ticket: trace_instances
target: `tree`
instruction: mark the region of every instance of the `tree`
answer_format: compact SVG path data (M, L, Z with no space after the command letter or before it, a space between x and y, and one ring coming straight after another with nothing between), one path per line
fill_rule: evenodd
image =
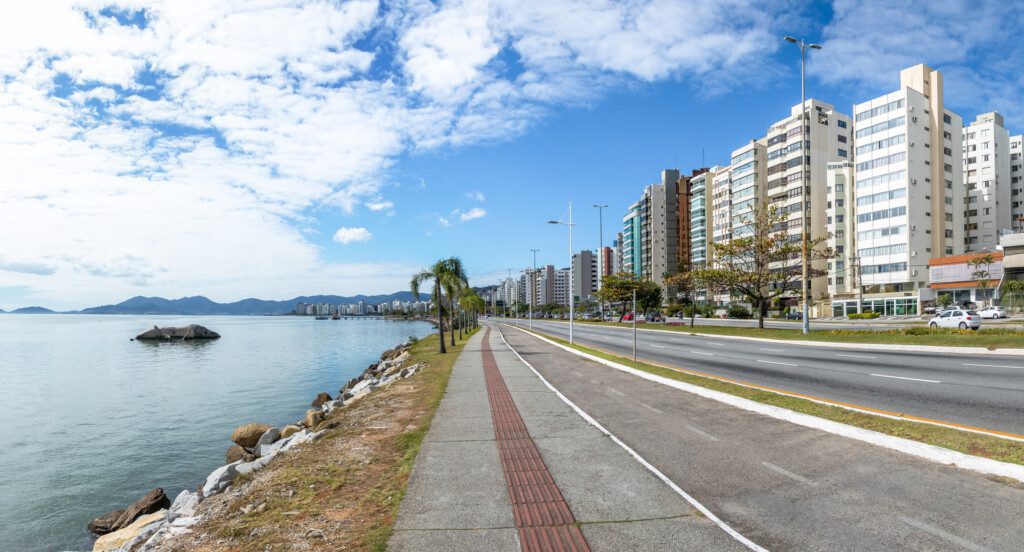
M461 259L453 256L441 261L445 264L447 277L443 280L441 284L445 291L447 298L450 327L450 342L452 346L456 345L454 332L455 324L455 298L459 291L468 285L468 280Z
M433 281L433 288L431 297L437 308L439 339L439 353L446 353L444 330L444 314L442 289L446 289L454 285L460 276L452 271L451 259L444 259L436 262L430 267L412 276L410 283L410 289L415 299L419 300L421 286L428 281Z
M675 287L684 295L684 301L688 302L690 306L690 325L693 326L696 312L696 291L707 286L707 283L702 280L700 274L690 266L685 266L681 263L677 273L668 277L666 283Z
M995 262L995 258L993 254L983 254L975 257L968 261L968 265L974 269L972 276L976 281L976 285L982 298L987 298L987 292L990 282L990 265Z
M662 302L662 292L660 286L649 279L639 279L634 274L626 272L619 273L607 275L602 278L602 288L596 294L600 300L610 303L620 303L621 307L619 322L623 320L627 306L632 300L634 291L636 292L637 306L645 312L649 309L660 307Z
M486 308L486 304L482 298L478 295L476 291L471 288L465 288L459 298L459 305L465 312L469 314L471 323L474 327L477 322L477 315Z
M787 216L774 207L761 205L756 208L752 217L744 217L743 224L750 232L724 243L712 243L712 266L693 271L697 277L711 285L731 290L733 294L747 298L758 313L759 328L764 329L764 315L772 300L790 292L802 278L801 245L799 241L789 241L786 229ZM832 250L823 246L826 236L808 240L808 257L812 261L830 259L834 257ZM816 268L812 265L808 269L809 278L821 277L827 274L827 270Z
M640 311L646 314L650 310L657 309L662 305L663 295L661 287L650 279L642 279L637 284L636 291L637 305Z

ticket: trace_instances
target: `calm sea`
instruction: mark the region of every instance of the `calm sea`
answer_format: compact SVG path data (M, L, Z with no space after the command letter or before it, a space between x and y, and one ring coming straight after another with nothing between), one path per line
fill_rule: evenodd
M342 384L376 360L381 352L413 336L423 337L432 331L428 323L375 320L316 321L311 317L205 317L49 315L0 315L0 541L0 550L89 550L93 544L85 525L95 516L126 506L154 487L163 487L171 500L182 489L193 488L222 463L232 430L243 422L260 421L279 426L301 418L318 391L335 395ZM129 340L152 325L169 326L199 323L223 335L212 342L154 344Z

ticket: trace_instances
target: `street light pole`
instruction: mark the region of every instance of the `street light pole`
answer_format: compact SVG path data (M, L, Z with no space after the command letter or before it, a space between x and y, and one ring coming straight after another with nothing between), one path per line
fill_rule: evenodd
M528 291L529 295L529 329L532 330L534 297L536 285L535 281L536 277L536 255L539 250L537 249L531 249L533 256L533 265L530 280L530 287Z
M599 213L599 234L598 265L598 277L597 290L600 291L603 284L602 280L604 275L604 263L603 240L603 208L607 208L608 204L596 204L592 206L597 208ZM598 296L600 321L604 322L603 307L603 300Z
M568 226L569 232L569 259L570 263L569 286L569 341L570 345L574 343L573 335L574 313L574 271L572 259L572 227L576 225L572 221L572 202L569 200L568 209L568 222L553 220L548 221L549 224L559 224Z
M809 320L809 299L808 295L809 281L808 210L808 200L807 191L810 185L807 168L807 163L810 151L807 142L807 127L809 123L809 118L807 114L805 80L806 50L811 49L820 50L821 46L817 44L806 44L803 39L799 40L791 36L787 36L783 39L799 46L801 54L801 149L801 197L802 203L801 208L802 218L801 241L802 279L801 283L802 311L802 332L807 335L810 331Z

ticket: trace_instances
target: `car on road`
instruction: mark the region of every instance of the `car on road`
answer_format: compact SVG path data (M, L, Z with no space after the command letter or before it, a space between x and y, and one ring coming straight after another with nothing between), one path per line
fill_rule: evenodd
M632 321L633 319L633 314L631 313L627 313L623 316L622 320L625 321Z
M802 320L802 316L801 312L797 311L792 311L786 314L782 317L787 320Z
M975 311L960 309L946 310L929 321L929 327L934 328L940 328L979 329L981 325L981 316Z
M983 318L999 319L1007 317L1007 311L1003 307L995 306L990 306L980 310L976 312Z

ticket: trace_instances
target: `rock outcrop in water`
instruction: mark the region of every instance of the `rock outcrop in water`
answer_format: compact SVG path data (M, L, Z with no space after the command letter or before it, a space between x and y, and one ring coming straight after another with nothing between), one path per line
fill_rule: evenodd
M97 518L88 524L88 531L98 535L102 535L122 529L130 525L139 517L148 514L167 508L172 504L161 488L156 488L145 495L128 508L111 512Z
M163 341L178 340L215 339L220 338L219 334L200 325L194 324L179 328L173 327L162 328L155 326L151 329L139 334L135 339L142 340L165 340Z

